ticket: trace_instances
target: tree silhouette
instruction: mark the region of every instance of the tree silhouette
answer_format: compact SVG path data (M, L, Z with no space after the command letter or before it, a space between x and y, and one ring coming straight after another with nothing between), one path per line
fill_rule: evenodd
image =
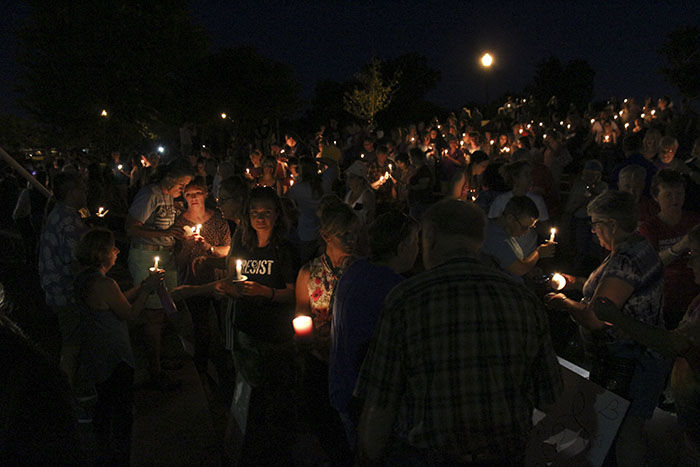
M661 72L672 85L677 87L683 98L684 105L688 105L700 95L700 31L699 27L683 26L670 32L660 50L661 55L665 58L667 65L661 68Z
M388 106L391 100L392 92L397 84L397 75L386 80L382 73L382 62L378 58L374 57L366 67L364 71L356 75L356 79L357 83L354 89L345 93L344 100L344 107L346 111L371 126L374 126L376 114Z
M69 2L49 2L29 0L31 15L20 30L21 46L18 59L23 68L20 74L20 90L24 107L34 119L49 129L55 144L87 144L101 134L112 140L108 145L124 147L137 144L145 138L161 137L171 128L177 128L181 117L178 102L182 72L194 66L206 50L206 40L202 29L191 22L186 0L157 0L146 2L132 2L124 0L100 1L76 0ZM102 108L108 111L108 118L100 118Z

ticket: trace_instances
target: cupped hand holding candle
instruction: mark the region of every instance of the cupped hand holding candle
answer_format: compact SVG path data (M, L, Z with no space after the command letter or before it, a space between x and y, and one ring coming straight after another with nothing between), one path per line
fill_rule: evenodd
M308 316L303 315L296 317L293 321L293 325L296 335L303 336L310 335L313 329L313 323L312 318Z

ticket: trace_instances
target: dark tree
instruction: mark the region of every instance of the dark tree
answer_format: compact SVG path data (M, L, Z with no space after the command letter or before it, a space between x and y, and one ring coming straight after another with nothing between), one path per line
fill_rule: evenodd
M685 106L690 105L700 94L700 31L699 27L683 26L670 32L660 50L661 55L665 58L666 64L661 68L661 72L672 85L677 87L683 98Z
M535 71L534 83L526 88L526 92L533 95L539 106L546 106L552 96L556 96L559 108L567 109L571 103L579 109L583 109L592 98L595 73L586 60L570 60L564 67L557 57L552 56L538 63ZM541 107L540 111L545 110Z
M22 42L19 60L23 67L20 79L23 105L37 121L47 126L53 135L54 144L88 144L101 139L106 146L128 146L137 144L145 138L163 138L173 134L181 119L179 92L182 73L192 67L206 51L206 40L202 29L191 22L185 0L155 0L147 2L74 0L70 2L50 2L28 0L33 12L19 32ZM99 116L103 109L107 110L107 118Z
M291 67L262 56L252 47L246 46L222 50L209 56L197 71L195 79L191 82L190 91L199 101L197 108L198 121L214 123L222 112L226 113L234 129L241 134L249 134L256 131L258 124L265 120L270 122L291 118L301 106L300 92L301 86L294 77Z
M380 113L377 118L385 126L395 126L410 121L415 121L429 118L435 111L435 106L425 101L426 94L436 86L440 79L440 72L431 68L426 57L414 52L402 55L394 59L383 62L382 71L385 78L397 76L397 84L393 91L392 99L387 108Z

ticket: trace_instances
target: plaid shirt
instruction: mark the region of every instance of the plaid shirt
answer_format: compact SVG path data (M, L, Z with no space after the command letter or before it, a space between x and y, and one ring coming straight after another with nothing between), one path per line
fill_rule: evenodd
M528 290L501 273L466 256L456 258L406 281L394 288L386 298L377 331L361 370L355 395L365 399L365 403L381 407L399 407L394 433L416 448L429 449L458 458L474 455L482 459L500 459L511 454L521 456L525 449L531 426L533 406L552 402L562 386L560 370L551 344L547 319L541 302Z
M75 246L82 235L87 229L83 223L79 211L62 202L58 201L48 216L44 229L41 236L38 267L41 285L46 294L46 303L50 306L65 306L73 302L73 282L74 276L71 269L73 263Z

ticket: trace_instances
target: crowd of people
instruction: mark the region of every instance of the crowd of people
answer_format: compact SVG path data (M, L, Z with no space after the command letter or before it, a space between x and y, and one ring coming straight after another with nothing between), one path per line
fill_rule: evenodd
M228 431L234 460L245 465L287 464L300 429L315 434L329 464L384 462L405 465L523 465L535 407L545 410L563 390L557 355L579 342L592 381L631 401L609 458L620 465L642 465L645 457L644 425L665 396L685 432L689 455L698 456L700 445L700 258L700 139L678 141L673 133L674 109L666 97L637 106L633 99L610 103L598 111L536 118L525 99L508 100L490 122L470 109L385 132L353 124L341 129L335 121L305 138L288 131L283 139L219 158L206 148L161 162L157 153L126 158L114 151L108 160L96 160L84 153L58 157L28 168L54 195L48 201L31 186L13 195L17 201L12 216L22 236L26 261L37 265L47 304L56 316L61 335L60 367L74 397L91 389L97 396L93 426L104 461L129 464L135 361L131 343L136 321L144 342L150 384L158 391L174 391L180 383L171 371L179 363L161 359L163 329L179 313L191 317L195 366L205 389L223 381L235 386ZM122 247L127 250L131 288L123 291L110 275ZM217 379L209 373L218 344L227 350L234 365L216 365ZM311 317L311 330L293 325L298 316ZM581 332L563 330L570 322L571 317ZM9 192L11 174L6 174L3 191ZM8 321L4 332L18 332ZM16 439L15 454L25 451Z

